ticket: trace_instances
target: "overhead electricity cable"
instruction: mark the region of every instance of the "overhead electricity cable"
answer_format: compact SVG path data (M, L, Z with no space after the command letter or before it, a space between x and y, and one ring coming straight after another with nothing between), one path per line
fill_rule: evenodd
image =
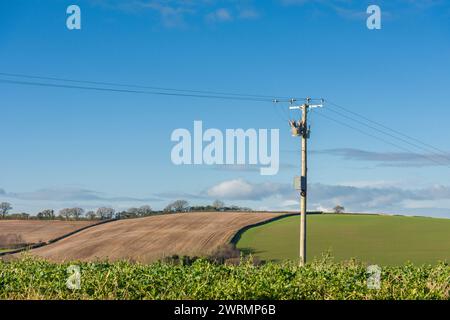
M174 96L184 97L203 98L213 99L234 100L251 101L272 103L271 99L256 98L235 96L222 96L218 95L196 94L183 93L171 92L153 91L141 90L119 89L102 87L82 86L76 85L72 85L49 83L37 82L8 80L0 79L0 83L34 86L47 87L74 89L114 92L126 93L147 94L151 95Z
M200 90L181 89L164 87L156 86L151 86L130 84L98 81L80 80L64 78L33 75L22 74L12 73L0 72L0 76L31 79L46 80L63 82L76 83L95 85L107 86L120 87L141 89L160 90L165 91L191 93L207 95L233 96L236 97L259 98L266 98L271 100L288 99L287 97L280 96L274 95L272 96L268 95L248 94L231 92ZM301 99L306 99L304 98L298 98Z
M91 86L72 85L57 83L21 81L6 79L0 79L0 83L5 83L21 85L63 88L115 92L144 94L187 97L217 99L267 102L288 102L292 103L298 100L305 100L305 98L300 98L288 99L288 97L237 93L217 91L179 89L155 86L149 86L119 83L98 81L79 80L64 78L33 75L13 73L0 72L0 76L63 82L86 84ZM450 157L446 156L446 152L429 144L419 140L364 116L347 108L337 104L327 99L327 104L345 111L346 115L330 108L328 110L366 127L409 145L419 149L431 152L433 156L450 161ZM145 90L133 90L124 88L147 89ZM357 117L363 121L354 118L348 115L349 114ZM379 128L381 128L391 131L389 133ZM111 87L121 87L123 89L112 88ZM322 100L320 99L310 99L313 100ZM95 87L90 85L96 85ZM433 149L433 151L428 150Z
M445 155L437 153L428 149L424 147L418 143L409 141L409 140L402 138L373 126L364 122L347 115L335 110L328 108L327 110L339 115L340 116L359 124L366 127L378 132L389 137L397 140L416 148L426 152L429 152L431 154L427 157L434 157L437 159L447 162L447 165L450 164L450 159L445 157Z
M448 165L435 160L434 158L430 158L425 155L417 153L409 149L387 140L378 136L372 134L353 126L341 121L325 115L321 113L316 113L316 115L318 115L341 125L356 131L362 134L383 142L401 150L410 153L424 158L442 166L446 166Z
M283 114L283 112L278 108L277 107L275 104L272 104L273 109L275 109L274 112L280 120L280 121L284 122L288 122L289 120L290 119L286 118L285 114Z
M428 148L438 152L439 156L443 157L450 161L450 157L445 155L449 153L432 145L411 136L403 133L395 129L389 127L379 122L370 119L364 116L341 105L339 105L327 99L327 103L330 105L340 109L346 112L354 115L366 121L376 125L391 132L401 136L405 138L420 144Z

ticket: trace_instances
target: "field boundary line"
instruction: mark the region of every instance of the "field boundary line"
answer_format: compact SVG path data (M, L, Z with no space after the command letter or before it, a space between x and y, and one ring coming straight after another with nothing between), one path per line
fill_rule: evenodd
M229 239L228 243L236 245L239 240L244 232L252 228L259 226L276 221L280 219L281 219L293 216L298 216L301 214L297 213L286 213L263 221L257 222L253 224L247 225L241 228Z

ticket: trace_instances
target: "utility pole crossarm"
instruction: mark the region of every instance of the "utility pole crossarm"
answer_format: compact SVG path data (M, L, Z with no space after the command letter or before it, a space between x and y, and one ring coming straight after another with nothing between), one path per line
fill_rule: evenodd
M322 108L323 106L323 104L317 104L313 105L305 104L304 105L296 106L290 106L289 108L290 110L301 109L305 108L305 107L310 109L315 108Z

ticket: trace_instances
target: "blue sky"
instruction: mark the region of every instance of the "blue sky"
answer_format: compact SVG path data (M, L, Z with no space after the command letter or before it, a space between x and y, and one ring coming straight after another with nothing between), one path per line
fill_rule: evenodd
M409 0L387 1L316 0L228 1L210 0L188 1L172 0L98 1L0 1L0 72L189 89L291 96L322 97L449 153L450 49L450 5L444 1L421 1ZM299 170L298 140L291 138L287 121L287 105L245 101L230 101L25 86L0 83L0 140L2 148L0 159L0 201L12 202L15 211L37 212L42 209L78 206L88 209L106 205L119 209L147 204L159 209L176 198L186 198L192 203L208 203L218 197L228 203L246 205L258 209L296 209L296 196L292 189L292 178ZM411 149L410 153L320 117L316 112L346 122L326 107L311 114L310 159L309 163L310 209L328 209L339 203L351 211L386 212L450 217L450 167L439 165L416 154L425 152L388 137L383 138ZM249 167L174 166L170 160L171 132L178 128L192 129L194 120L202 120L205 128L280 128L281 169L277 176L262 176ZM70 31L66 28L66 8L71 4L79 4L82 14L82 29ZM382 30L368 30L366 9L369 4L378 4L382 11ZM361 126L371 134L381 135Z

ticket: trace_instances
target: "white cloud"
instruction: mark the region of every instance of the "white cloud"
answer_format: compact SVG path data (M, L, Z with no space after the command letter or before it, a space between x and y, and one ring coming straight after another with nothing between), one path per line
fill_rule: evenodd
M225 181L217 185L210 188L207 192L208 196L223 199L238 199L236 198L247 199L254 198L255 187L247 182L241 179L237 179L235 180Z
M163 193L144 198L139 198L120 196L110 196L103 193L81 188L50 188L29 192L14 193L10 192L3 192L0 196L0 201L10 201L17 212L22 211L34 213L46 208L59 209L65 207L73 207L78 206L87 209L103 206L113 206L118 210L137 205L157 202L161 204L162 199L186 199L194 204L200 201L210 202L215 199L237 202L241 205L255 208L267 208L275 210L298 210L298 194L290 183L262 182L256 183L239 178L222 181L203 191L195 193ZM432 215L437 216L450 217L450 186L436 185L414 189L404 188L395 184L375 185L366 184L356 185L330 185L318 183L311 183L308 192L309 196L308 205L309 210L330 211L335 205L343 205L349 212L375 212Z
M299 205L299 200L291 200L287 199L289 200L283 200L280 205L285 208L288 207L298 207Z
M206 192L207 195L212 198L236 200L262 200L274 196L278 196L288 191L285 184L281 184L268 182L264 183L257 183L253 184L241 179L234 179L232 180L224 181L210 188Z
M366 187L386 188L395 187L402 187L409 184L404 182L406 181L400 181L380 180L355 180L351 181L347 181L343 183L340 184L342 185L349 186L361 188Z
M365 186L329 185L318 183L309 184L309 210L329 210L337 205L343 205L348 210L354 212L394 212L406 210L414 200L415 213L421 206L429 208L433 203L436 207L441 206L440 211L444 210L450 199L450 187L439 185L418 189L408 189L395 186ZM242 200L274 203L273 208L298 209L298 195L290 184L283 184L270 182L260 183L252 183L242 179L232 179L214 185L205 192L208 197L229 200ZM447 213L450 217L450 205Z
M412 14L416 15L426 10L440 6L444 7L446 4L446 0L403 0L395 1L385 0L371 1L349 0L279 0L279 4L286 6L308 6L315 8L321 7L330 9L340 16L347 19L363 20L367 18L366 8L370 5L375 4L381 6L383 18L393 19L396 15L397 17L401 14ZM441 11L445 13L445 8Z
M94 4L107 9L119 10L123 12L135 14L141 13L145 10L149 12L153 12L157 14L162 24L166 27L184 27L192 23L192 19L198 17L204 17L207 22L228 22L241 19L254 19L260 16L259 12L252 6L253 1L251 0L244 3L240 1L230 0L225 0L221 1L215 0L135 0L131 1L109 0L95 0Z
M207 21L212 22L225 22L232 21L233 19L231 12L228 9L224 8L220 8L206 15L206 17Z
M374 212L391 211L400 208L406 208L407 201L413 200L428 206L432 202L436 205L437 203L442 204L442 202L450 198L450 187L446 186L432 186L427 188L415 189L406 189L398 187L362 187L342 186L318 184L311 184L310 191L311 205L325 207L329 208L339 204L344 206L352 211Z
M247 8L245 9L241 9L239 13L239 17L243 19L255 19L260 17L260 13L255 9L251 8Z

